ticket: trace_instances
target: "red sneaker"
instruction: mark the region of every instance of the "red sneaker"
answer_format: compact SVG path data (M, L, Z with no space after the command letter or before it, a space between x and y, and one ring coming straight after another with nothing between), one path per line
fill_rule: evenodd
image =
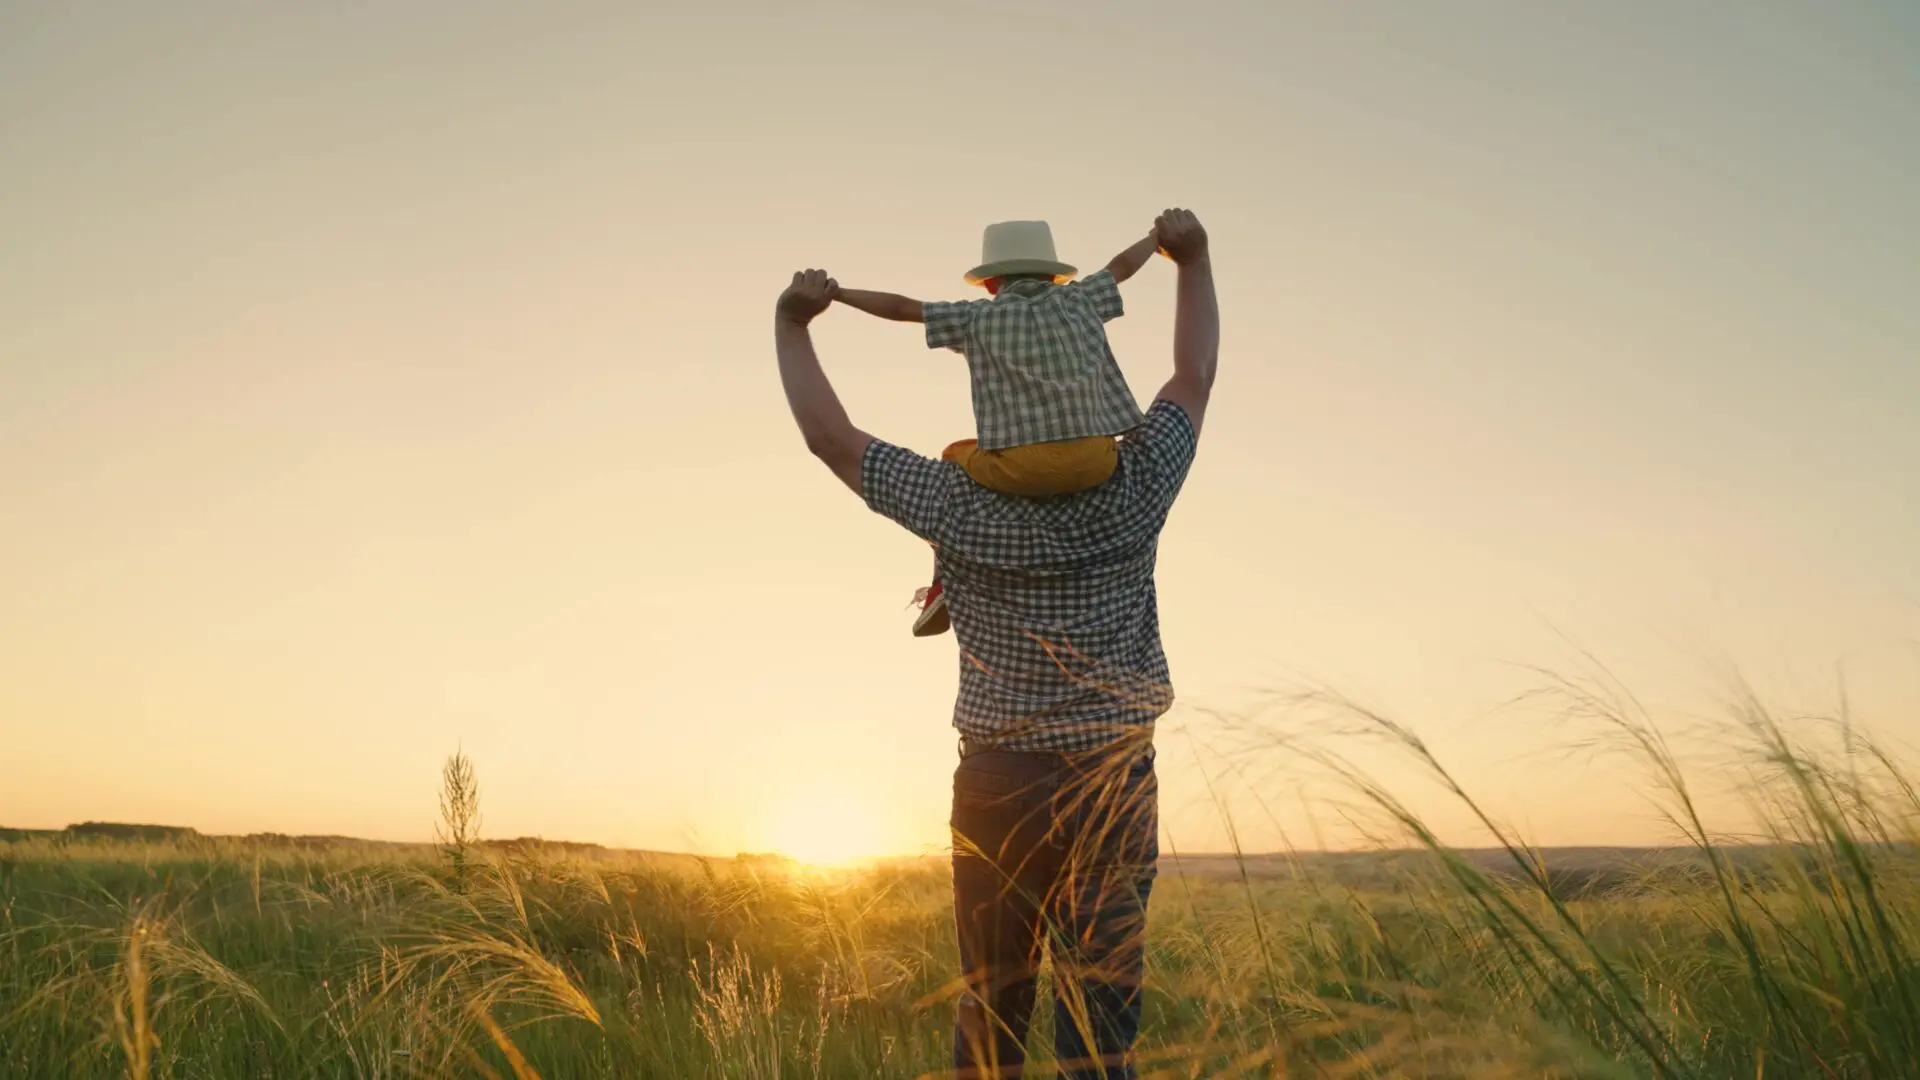
M942 583L937 577L930 586L917 591L915 599L922 607L913 625L912 632L917 637L936 636L947 632L951 625L947 601Z

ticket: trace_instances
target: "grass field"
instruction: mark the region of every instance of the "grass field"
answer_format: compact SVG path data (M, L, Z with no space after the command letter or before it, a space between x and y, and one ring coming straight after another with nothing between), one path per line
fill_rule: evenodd
M907 1077L939 1072L946 1057L955 965L945 867L929 860L826 873L764 861L473 846L465 836L447 848L200 839L122 841L24 836L0 844L0 1077ZM1146 1076L1500 1077L1906 1077L1920 1074L1920 877L1911 842L1920 800L1888 757L1850 736L1816 752L1754 705L1732 725L1751 752L1727 758L1764 821L1764 844L1723 844L1694 813L1689 776L1655 731L1614 698L1562 687L1637 763L1684 845L1671 851L1564 868L1521 847L1466 853L1444 848L1400 801L1328 751L1283 746L1346 780L1406 854L1168 860L1154 896L1142 1071ZM1385 721L1350 712L1355 723L1397 743L1445 789L1450 780L1414 737Z

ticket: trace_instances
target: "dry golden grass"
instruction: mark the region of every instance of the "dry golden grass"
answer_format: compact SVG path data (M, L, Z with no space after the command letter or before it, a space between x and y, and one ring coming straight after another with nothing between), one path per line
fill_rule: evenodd
M929 861L820 875L745 862L492 850L463 837L436 847L308 847L238 841L124 842L29 839L0 844L0 1077L713 1077L912 1077L945 1067L955 966L945 867ZM1148 1077L1907 1077L1920 1059L1920 869L1913 841L1920 800L1895 760L1853 733L1810 747L1811 722L1781 723L1749 697L1729 724L1747 748L1720 761L1763 812L1765 845L1727 845L1706 825L1692 794L1696 777L1628 698L1600 681L1554 683L1563 713L1628 750L1686 846L1685 852L1572 884L1490 815L1483 826L1510 854L1509 870L1444 846L1407 804L1328 743L1289 736L1299 726L1387 741L1470 812L1479 806L1410 730L1325 695L1289 699L1284 714L1221 729L1236 755L1282 754L1342 780L1385 841L1413 850L1409 857L1226 860L1227 874L1168 860L1151 907L1147 1015L1138 1068Z

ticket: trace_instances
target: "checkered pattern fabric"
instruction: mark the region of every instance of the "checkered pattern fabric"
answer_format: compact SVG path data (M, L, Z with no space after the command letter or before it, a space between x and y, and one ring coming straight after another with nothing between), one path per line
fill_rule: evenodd
M1160 638L1154 577L1158 536L1188 472L1198 439L1185 410L1163 399L1150 408L1142 425L1121 440L1114 476L1095 489L1048 499L1027 499L998 493L974 484L956 464L930 459L876 439L862 459L862 491L869 506L935 546L959 649L959 687L953 723L963 736L1023 750L1071 751L1095 748L1165 713L1174 698Z
M1033 443L1120 434L1136 427L1144 418L1108 346L1103 323L1123 315L1122 299L1114 275L1105 269L1065 285L1029 280L1010 281L994 299L924 303L923 316L928 347L963 352L968 359L979 445L994 450Z

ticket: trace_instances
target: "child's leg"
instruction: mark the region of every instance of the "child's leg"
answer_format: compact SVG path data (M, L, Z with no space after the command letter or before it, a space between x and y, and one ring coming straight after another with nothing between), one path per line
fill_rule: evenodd
M915 599L921 608L912 627L914 636L935 636L948 632L951 624L937 551L931 584L917 591ZM967 439L954 442L943 451L942 458L962 465L977 448L977 440Z
M937 551L933 577L930 586L918 590L915 599L921 607L912 628L914 636L935 636L946 632L951 624L944 587L940 574Z
M965 468L968 461L975 453L979 452L977 439L962 439L949 444L942 452L942 460L959 464Z
M976 439L955 441L943 451L942 458L960 465L977 484L1004 493L1029 497L1058 495L1089 489L1107 481L1117 464L1117 448L1113 437L1098 437L1018 446L999 451L980 450ZM916 597L922 608L913 626L915 636L935 636L950 629L950 617L937 557L933 582Z
M942 458L958 463L977 484L1001 492L1030 498L1066 494L1099 486L1111 476L1118 462L1116 440L1111 437L1096 437L1016 446L996 451L980 449L975 441L967 440L950 445Z

